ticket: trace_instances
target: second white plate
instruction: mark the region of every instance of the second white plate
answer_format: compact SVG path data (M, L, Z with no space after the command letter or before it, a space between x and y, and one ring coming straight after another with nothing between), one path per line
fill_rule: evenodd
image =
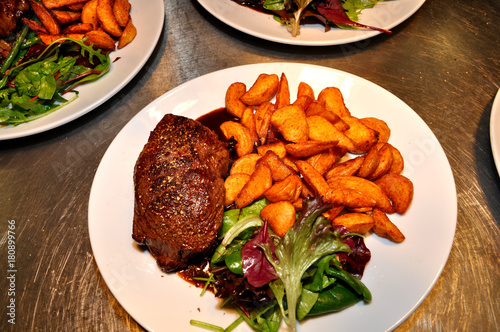
M89 200L89 233L92 247L99 270L112 293L129 314L146 329L152 331L199 331L190 325L190 320L194 319L226 327L238 316L234 312L217 308L221 302L209 293L200 298L200 290L189 284L176 275L162 273L148 251L140 250L131 238L134 203L133 171L135 163L150 133L165 113L173 113L196 119L203 114L224 106L225 91L232 82L239 81L250 86L260 73L285 73L290 84L291 94L295 94L299 81L308 82L317 93L324 87L335 86L341 89L350 112L357 117L377 117L387 122L392 131L390 142L400 150L406 161L404 174L413 181L415 188L414 202L405 216L390 215L392 219L406 236L406 240L399 245L374 235L367 237L366 244L373 254L362 280L372 292L373 302L367 305L361 303L341 312L307 320L301 324L301 331L328 331L333 326L340 331L385 331L396 327L421 303L434 285L445 266L453 241L457 217L457 201L454 181L448 161L437 139L418 115L402 101L384 89L362 78L334 69L303 64L281 63L269 63L236 67L212 73L190 81L170 91L148 105L129 122L116 137L103 157L95 176ZM249 327L243 324L236 331L250 331Z

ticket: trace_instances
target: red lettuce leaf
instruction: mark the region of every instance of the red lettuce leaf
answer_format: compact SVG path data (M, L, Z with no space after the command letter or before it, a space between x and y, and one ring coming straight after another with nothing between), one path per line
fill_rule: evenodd
M329 20L336 24L340 24L374 30L386 33L391 33L391 31L380 28L370 26L355 22L349 19L343 8L340 0L326 0L328 1L315 3L316 8L318 12Z
M266 220L263 226L257 236L247 242L243 247L241 251L243 272L244 275L247 279L248 283L255 287L260 287L269 283L269 282L278 278L275 269L267 259L259 244L270 244L273 251L274 251L274 246L268 233L268 224Z

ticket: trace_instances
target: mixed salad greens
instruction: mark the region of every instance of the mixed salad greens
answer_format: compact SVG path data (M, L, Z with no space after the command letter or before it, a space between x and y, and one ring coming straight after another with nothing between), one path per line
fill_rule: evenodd
M19 33L13 45L0 70L0 125L16 125L37 119L57 110L76 99L79 93L73 89L82 84L97 80L109 72L111 63L109 55L93 48L93 45L87 45L82 41L69 38L62 38L47 46L41 44L33 32L32 33L26 24ZM75 94L69 100L62 97L71 90Z
M194 325L217 331L229 331L242 321L246 321L255 331L278 331L283 319L291 331L297 331L297 322L309 317L342 310L360 301L371 302L371 293L360 280L363 271L371 256L370 251L365 247L362 235L349 233L343 227L332 228L329 220L321 215L332 206L324 203L320 197L306 199L303 211L292 228L282 237L277 236L260 217L260 210L267 204L266 199L262 199L243 209L233 209L225 212L220 233L222 240L211 259L209 277L205 279L205 287L212 286L216 296L226 299L223 304L234 303L241 317L227 329L196 321L191 321Z
M308 18L314 18L324 24L327 32L331 26L336 26L343 29L358 28L364 28L389 33L391 32L387 30L358 23L358 17L362 10L372 7L382 0L258 0L263 9L273 13L276 20L289 29L294 38L300 33L300 27L303 21ZM236 2L251 6L255 4L255 1L241 0L235 0Z

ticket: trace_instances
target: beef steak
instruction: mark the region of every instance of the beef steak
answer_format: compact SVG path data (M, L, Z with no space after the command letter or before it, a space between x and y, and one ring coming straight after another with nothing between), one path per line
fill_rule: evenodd
M215 242L223 218L224 184L223 176L228 172L229 154L225 144L221 142L213 131L194 120L181 116L166 114L151 133L148 141L136 162L134 175L135 197L133 228L133 239L141 244L145 244L164 272L170 272L188 267L189 261L207 253Z

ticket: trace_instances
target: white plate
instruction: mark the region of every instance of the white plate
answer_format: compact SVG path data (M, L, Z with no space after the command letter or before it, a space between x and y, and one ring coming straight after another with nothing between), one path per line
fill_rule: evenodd
M491 146L495 163L500 176L500 89L499 89L494 100L492 107L490 119L490 138Z
M125 86L139 71L144 65L155 48L163 27L164 17L164 4L162 0L150 0L146 1L130 0L131 6L131 15L137 30L137 35L133 42L122 49L110 53L112 63L110 72L99 80L95 82L76 88L80 93L78 98L68 105L55 112L36 120L16 126L0 127L0 140L4 140L28 136L52 129L67 123L91 111L109 99Z
M380 34L380 32L371 30L342 30L334 27L328 32L324 32L324 26L320 24L313 24L301 27L298 37L292 37L289 31L274 20L273 16L264 14L257 11L240 5L231 0L197 0L203 7L214 16L231 27L256 37L286 44L310 46L321 46L345 44L363 40ZM363 10L359 18L359 23L389 30L406 20L422 6L425 0L392 0L382 2L371 8Z
M190 326L190 318L226 327L237 317L233 311L217 309L219 301L210 294L200 297L201 290L190 285L176 275L168 275L161 272L149 252L139 250L131 238L134 202L133 169L138 156L157 122L167 113L181 114L193 118L224 106L225 90L236 79L250 86L260 73L286 73L293 96L300 81L308 82L317 93L325 86L339 87L352 114L358 117L374 116L385 120L393 131L390 142L400 150L406 161L404 174L414 181L415 191L413 204L404 217L392 215L392 219L407 237L402 244L395 244L374 235L367 238L366 242L372 253L372 258L367 267L363 280L373 294L373 301L368 306L360 303L342 312L309 320L302 324L301 331L325 331L334 326L337 331L382 331L396 327L420 304L436 282L445 265L453 242L457 215L457 201L454 181L448 161L437 139L419 116L402 101L384 89L362 78L333 69L303 64L281 63L267 63L230 68L199 77L168 92L147 106L130 121L117 136L104 156L96 173L91 191L89 205L89 234L96 262L107 285L118 301L137 322L150 331L199 331ZM244 323L237 331L251 331Z

